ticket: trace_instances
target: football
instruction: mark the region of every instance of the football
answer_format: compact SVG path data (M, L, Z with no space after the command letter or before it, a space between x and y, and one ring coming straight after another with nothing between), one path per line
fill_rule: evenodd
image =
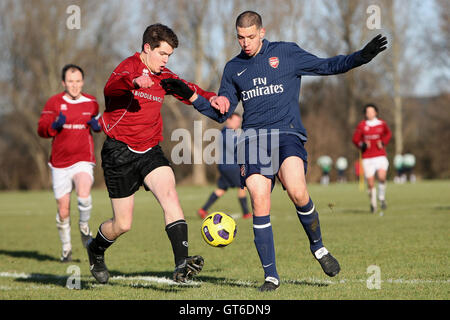
M214 212L205 217L202 223L201 230L202 236L206 243L214 247L224 247L230 244L235 238L237 231L235 220L230 216L224 213L220 212Z

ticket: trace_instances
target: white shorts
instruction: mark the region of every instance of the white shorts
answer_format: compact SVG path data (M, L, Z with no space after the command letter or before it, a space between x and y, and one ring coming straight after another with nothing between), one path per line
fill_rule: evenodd
M368 178L373 177L378 170L383 170L387 171L389 166L389 164L388 160L386 156L377 156L379 157L368 158L362 159L362 163L364 174L365 177Z
M83 161L76 163L69 167L63 168L57 168L53 167L49 164L51 169L52 177L52 182L55 199L59 199L66 194L71 192L73 187L73 178L77 173L84 172L88 173L91 177L93 184L94 180L93 171L94 163Z

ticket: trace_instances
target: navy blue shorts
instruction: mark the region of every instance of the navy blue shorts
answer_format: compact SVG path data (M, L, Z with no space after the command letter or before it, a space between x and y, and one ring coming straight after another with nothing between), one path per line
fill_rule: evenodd
M223 190L227 190L229 188L237 188L241 187L240 176L240 167L237 165L229 165L227 166L219 167L220 176L217 182L217 186L221 189Z
M275 184L275 178L283 161L290 156L297 156L303 160L304 164L305 176L307 171L307 152L304 146L304 142L298 135L286 133L280 133L279 135L278 144L271 145L271 142L264 141L262 146L258 141L257 155L255 160L255 152L249 151L249 148L246 144L245 160L244 164L241 164L240 176L241 184L241 188L245 187L245 181L251 174L260 174L268 178L272 181L272 190ZM265 140L271 141L269 138ZM251 142L246 142L247 144Z

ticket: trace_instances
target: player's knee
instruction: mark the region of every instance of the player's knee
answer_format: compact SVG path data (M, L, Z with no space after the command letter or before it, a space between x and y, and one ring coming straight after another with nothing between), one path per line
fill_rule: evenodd
M58 210L57 217L58 215L61 220L62 220L66 219L70 217L70 213L69 208L63 207L58 206Z
M215 190L215 193L217 197L221 197L225 194L226 190L222 189L219 189Z
M302 206L309 202L309 195L307 191L306 187L304 188L299 188L290 193L292 201L297 205L300 206Z

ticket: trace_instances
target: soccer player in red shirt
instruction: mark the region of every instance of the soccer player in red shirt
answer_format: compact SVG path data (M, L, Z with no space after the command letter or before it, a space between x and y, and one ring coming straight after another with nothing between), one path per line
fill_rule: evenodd
M355 145L362 151L362 162L363 170L368 186L368 191L371 204L370 209L373 214L377 209L377 192L375 186L375 174L378 179L378 198L380 201L382 210L387 208L385 196L386 190L386 177L389 164L386 152L385 147L389 142L392 134L390 129L384 120L378 118L378 109L373 102L364 106L364 113L366 119L361 121L357 126L354 132L352 140Z
M88 222L91 214L92 204L92 198L90 192L94 180L93 173L93 168L96 162L94 154L94 144L90 128L96 132L102 131L97 118L99 108L95 97L82 92L84 75L83 70L79 66L68 64L62 70L62 83L64 87L64 91L51 97L47 102L41 114L38 125L38 135L44 138L52 138L52 150L49 163L51 168L53 189L57 204L56 224L62 244L62 251L61 262L71 261L72 252L70 230L70 195L74 184L78 198L79 220L79 227L83 245L86 246L91 234Z
M134 193L143 185L146 190L152 192L163 209L167 234L172 246L175 262L174 281L184 282L202 270L204 262L202 256L188 256L188 235L187 226L175 187L175 177L172 169L159 144L162 139L162 129L163 123L160 110L166 94L172 94L181 101L189 105L201 95L212 103L218 98L215 93L205 91L196 85L182 80L165 66L178 44L177 36L168 26L158 24L148 26L143 35L142 51L122 61L112 73L104 88L106 108L101 119L102 127L107 136L101 152L105 180L113 210L113 217L100 225L97 235L87 247L92 275L101 283L106 283L110 276L104 260L104 252L120 235L130 230L132 222L134 199ZM181 83L188 86L190 92L168 92L164 89L166 81L174 88Z

